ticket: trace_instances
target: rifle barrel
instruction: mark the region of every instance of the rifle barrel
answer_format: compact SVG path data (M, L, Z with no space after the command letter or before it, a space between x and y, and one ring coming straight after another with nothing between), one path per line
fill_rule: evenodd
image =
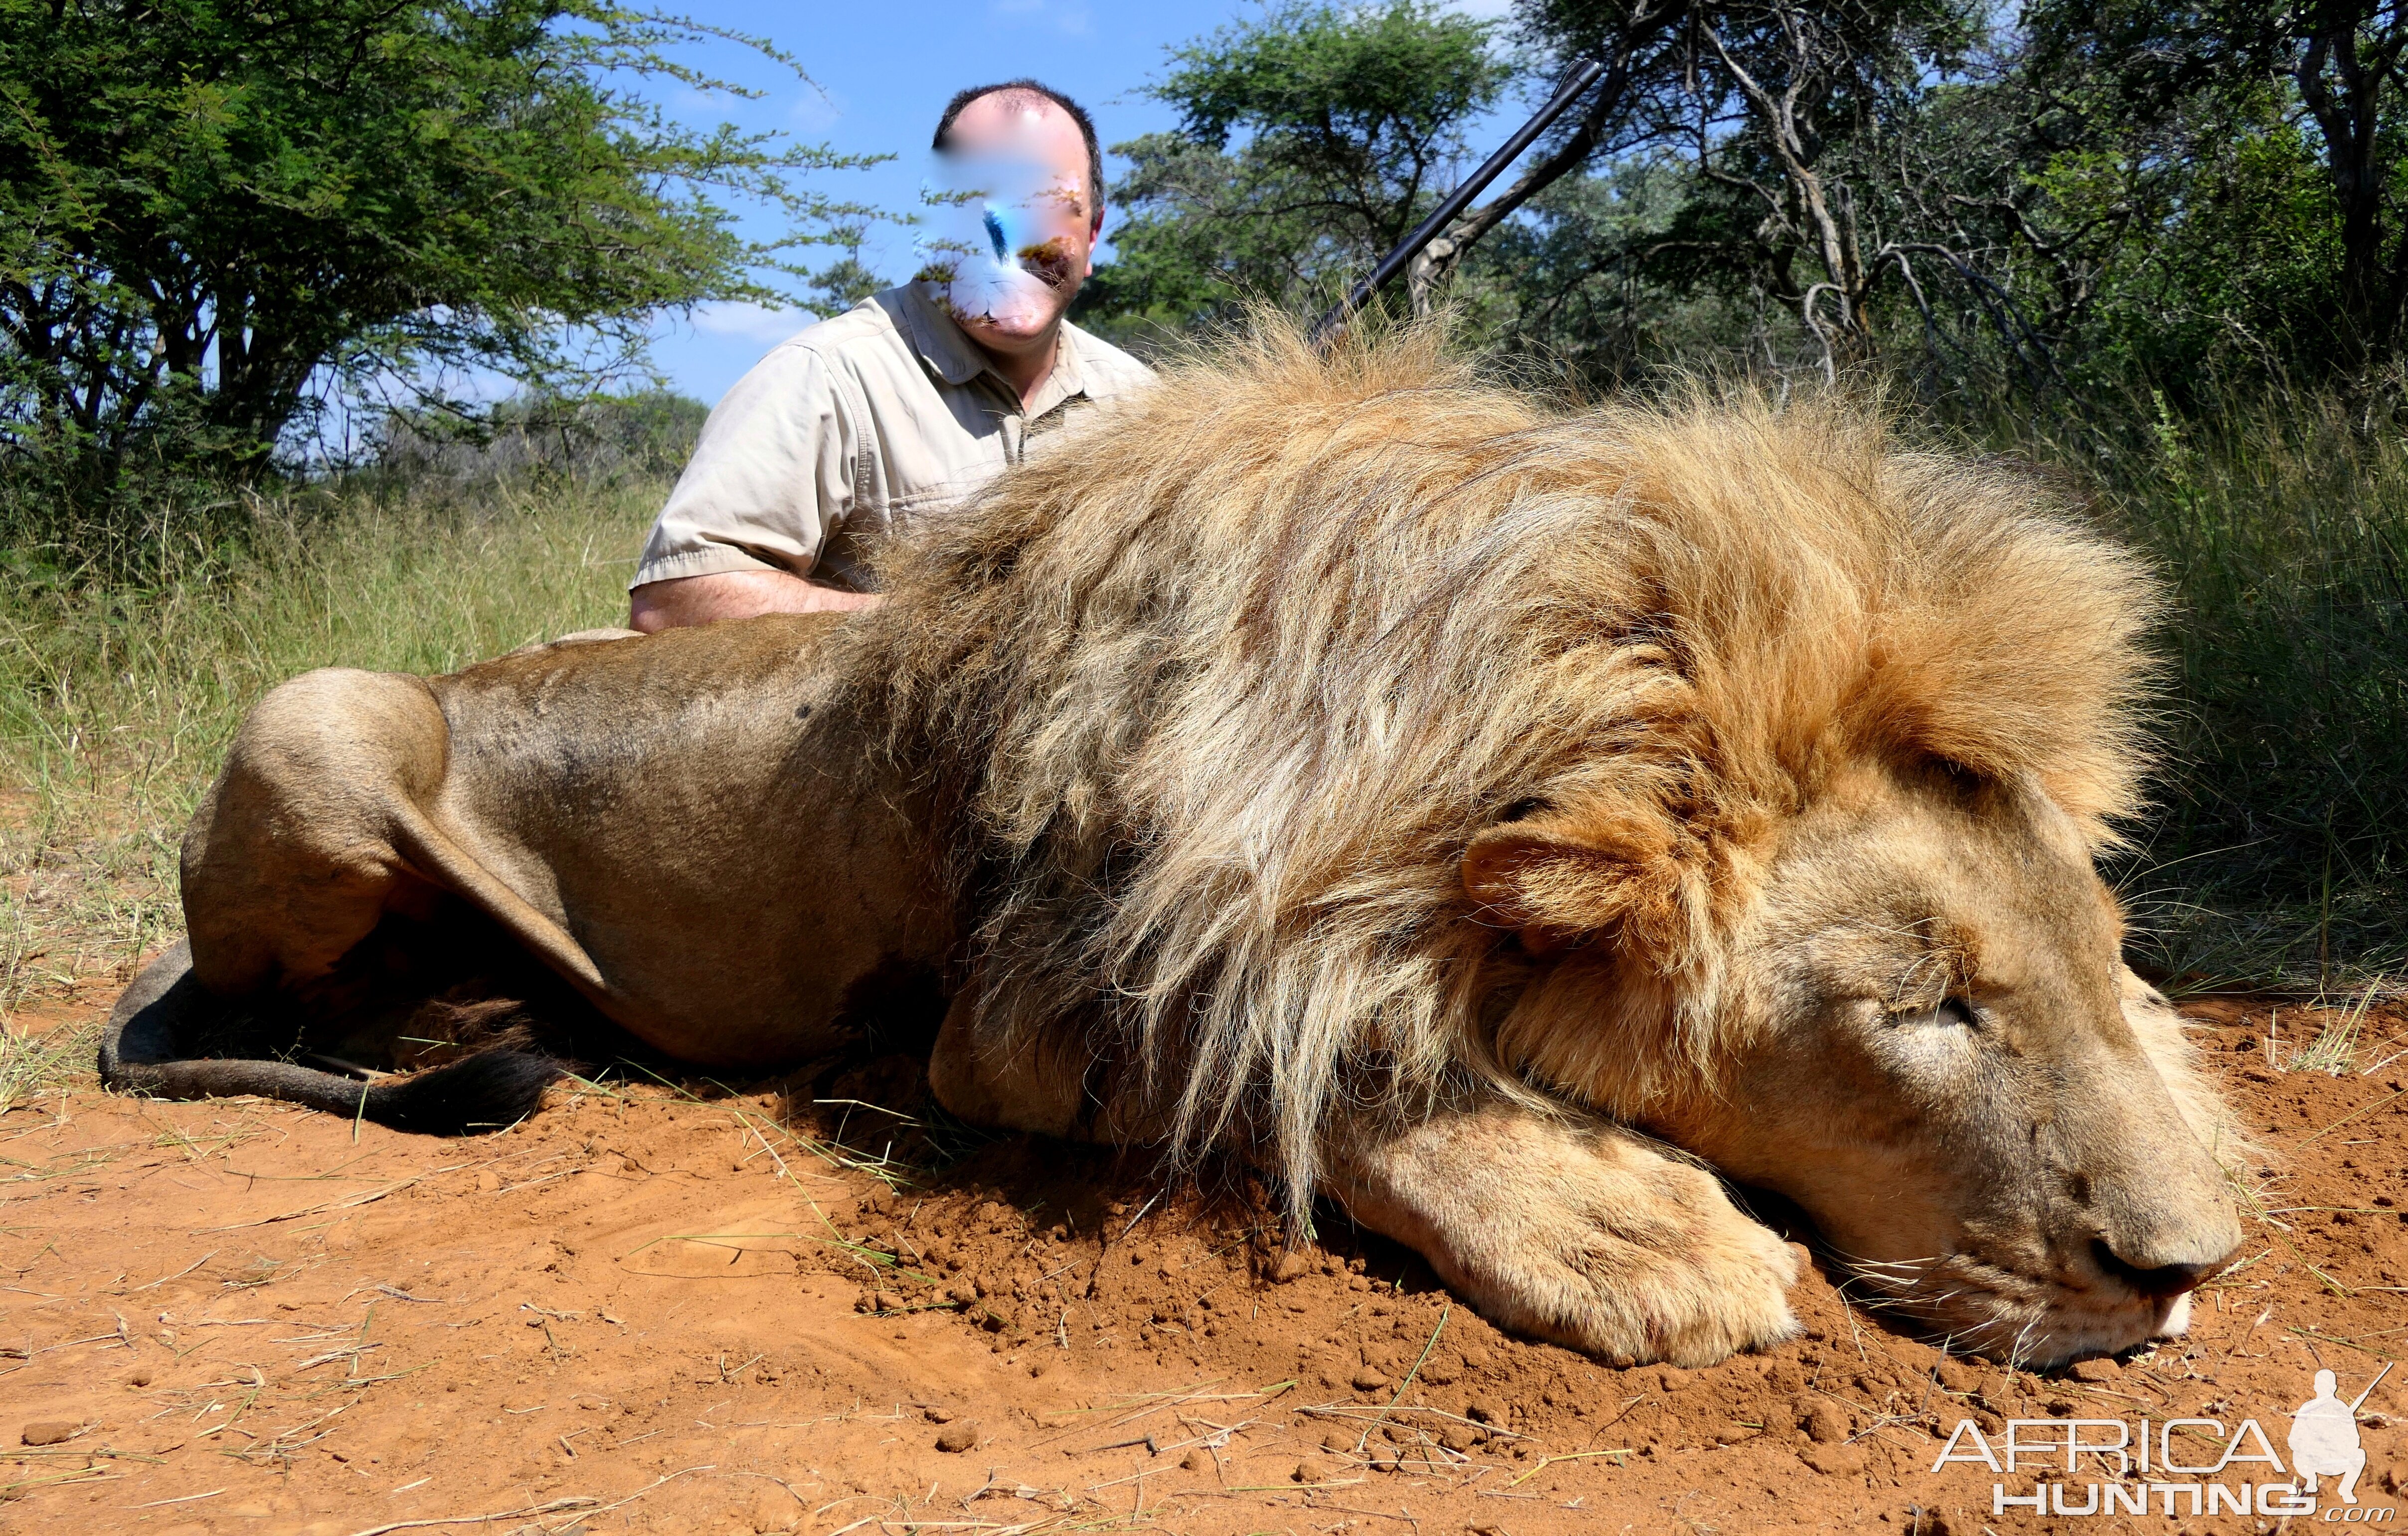
M2386 1362L2383 1369L2376 1376L2350 1405L2353 1415L2380 1383L2387 1374L2392 1366L2391 1362Z
M1351 317L1380 289L1388 283L1575 101L1605 70L1603 63L1593 59L1583 61L1569 73L1546 104L1452 193L1335 306L1320 318L1310 334L1310 342L1317 351L1327 348Z

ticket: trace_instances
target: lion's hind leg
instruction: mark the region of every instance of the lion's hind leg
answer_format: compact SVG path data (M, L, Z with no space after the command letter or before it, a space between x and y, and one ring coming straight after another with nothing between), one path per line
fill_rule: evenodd
M1401 1125L1349 1120L1325 1143L1326 1178L1353 1218L1421 1252L1446 1283L1494 1322L1618 1363L1664 1362L1690 1368L1786 1340L1799 1330L1784 1294L1799 1274L1799 1261L1776 1235L1738 1211L1713 1174L1668 1155L1621 1127L1576 1113L1545 1113L1492 1098Z
M120 1002L102 1046L103 1081L112 1088L180 1098L259 1094L417 1131L455 1132L513 1121L532 1110L562 1069L532 1051L495 1048L406 1077L305 1065L348 1023L356 1027L390 988L369 959L370 940L390 922L433 917L465 901L422 846L438 840L424 809L442 788L452 748L443 712L420 679L329 668L281 684L252 710L184 839L181 886L189 940L153 965ZM352 1060L386 1059L387 1046L373 1041L364 1052L337 1041L332 1048Z

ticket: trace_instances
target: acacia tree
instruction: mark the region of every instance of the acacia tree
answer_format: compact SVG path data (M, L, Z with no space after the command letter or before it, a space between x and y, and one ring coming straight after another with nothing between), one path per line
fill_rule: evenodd
M629 89L648 78L731 90L669 59L668 47L721 33L599 0L0 0L0 446L106 488L136 448L255 473L308 404L312 380L408 376L437 364L491 367L539 387L556 387L586 366L639 353L650 316L712 299L782 299L778 274L800 275L793 248L821 238L827 218L867 215L802 190L797 174L854 163L768 136L684 130ZM741 237L724 198L781 204L796 232L767 243Z
M1665 118L1659 104L1680 76L1694 0L1528 0L1521 8L1521 29L1539 48L1543 68L1570 59L1595 59L1606 66L1598 80L1500 193L1467 210L1442 229L1412 263L1408 275L1416 312L1427 310L1437 291L1455 276L1469 250L1568 177L1578 176L1598 162L1645 147L1661 136Z
M1490 49L1490 26L1420 0L1392 0L1383 7L1357 10L1292 3L1171 52L1172 68L1149 92L1177 109L1180 128L1113 147L1135 165L1111 196L1125 217L1113 237L1117 258L1082 295L1082 315L1147 320L1176 328L1227 315L1246 294L1269 295L1299 308L1325 301L1404 236L1448 187L1464 153L1463 127L1497 99L1512 71Z

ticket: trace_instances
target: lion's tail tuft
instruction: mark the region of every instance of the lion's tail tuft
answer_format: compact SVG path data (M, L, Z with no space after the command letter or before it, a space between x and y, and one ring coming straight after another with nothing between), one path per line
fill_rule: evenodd
M548 1057L520 1050L495 1048L448 1064L376 1084L368 1091L365 1117L397 1129L426 1134L457 1135L503 1127L529 1115L539 1107L547 1088L566 1075L565 1068ZM359 1088L346 1080L338 1080L355 1098Z

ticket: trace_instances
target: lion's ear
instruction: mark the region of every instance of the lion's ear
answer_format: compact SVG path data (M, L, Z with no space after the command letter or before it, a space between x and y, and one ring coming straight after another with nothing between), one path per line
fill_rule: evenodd
M1616 928L1630 942L1664 953L1681 947L1684 877L1665 827L1580 815L1516 822L1490 828L1473 839L1461 861L1464 890L1479 904L1481 920L1519 930L1526 949L1543 954L1608 928Z

